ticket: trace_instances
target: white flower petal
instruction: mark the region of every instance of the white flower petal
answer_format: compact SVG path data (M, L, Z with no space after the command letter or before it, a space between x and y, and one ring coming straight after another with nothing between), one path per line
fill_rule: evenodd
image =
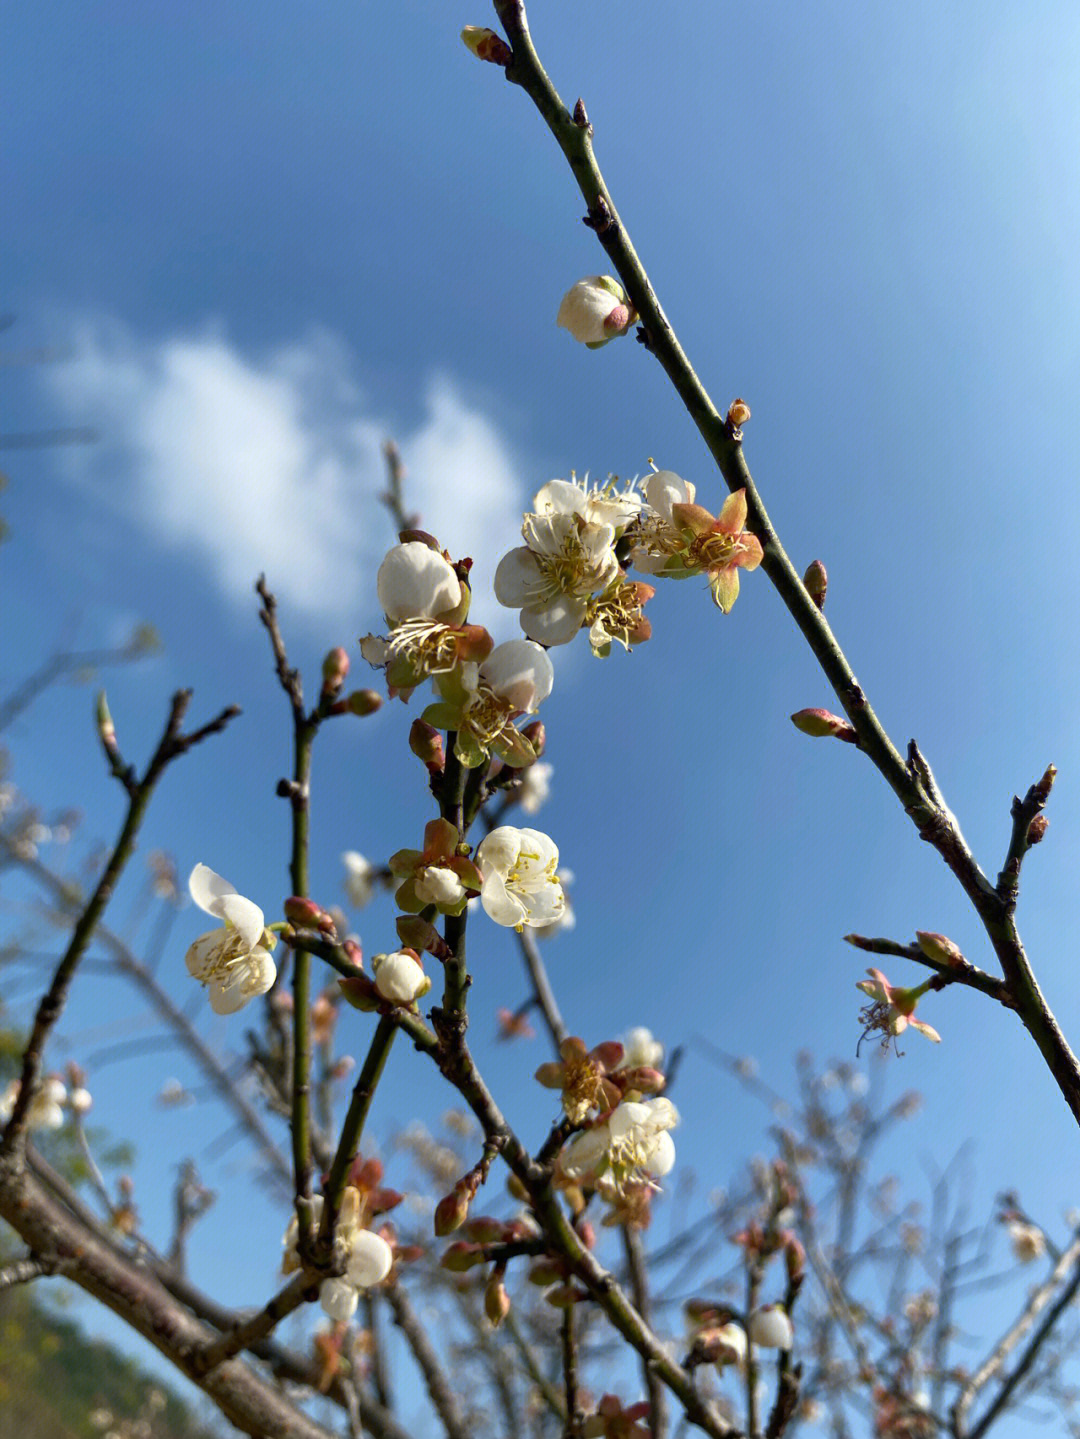
M340 1322L348 1321L356 1311L358 1304L358 1290L344 1278L332 1278L323 1281L320 1287L320 1305L330 1319Z
M252 901L234 892L220 899L221 917L227 920L239 933L248 947L253 948L258 944L262 937L264 929L264 915L262 910Z
M484 878L480 897L484 910L494 922L507 927L516 927L526 921L528 912L520 899L508 891L504 878L496 873Z
M421 541L409 541L390 550L382 562L377 577L377 590L380 604L389 622L422 617L433 617L455 608L460 604L462 596L460 583L448 561L439 553Z
M538 514L585 514L588 495L583 487L573 482L559 479L554 479L541 487L534 499L534 512Z
M544 646L556 646L571 642L582 626L587 606L587 599L558 595L542 608L527 607L522 609L521 616L522 629L529 638Z
M198 863L192 871L188 883L189 891L193 900L200 909L219 918L224 917L220 902L226 897L237 893L234 887L204 864Z
M672 504L677 503L693 503L696 487L671 471L662 470L646 477L643 486L646 501L648 505L670 523L672 519Z
M541 572L536 555L527 546L520 546L506 553L499 562L494 577L494 592L499 603L509 608L519 608L532 602L546 590L546 582Z
M496 693L511 703L516 710L534 714L541 702L549 696L553 685L554 671L551 660L540 645L529 639L508 641L496 647L480 667L480 673Z

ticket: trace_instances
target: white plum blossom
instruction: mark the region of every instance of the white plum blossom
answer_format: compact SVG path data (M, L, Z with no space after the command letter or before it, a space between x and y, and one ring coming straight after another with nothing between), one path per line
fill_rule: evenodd
M640 1026L629 1030L622 1040L624 1053L617 1069L638 1068L659 1068L663 1062L664 1046L653 1038L652 1032L648 1028Z
M255 997L269 991L276 977L276 968L270 953L277 943L275 934L265 927L263 911L252 901L238 894L232 886L201 862L195 866L189 878L189 892L199 908L223 921L223 926L199 936L186 952L186 963L189 973L207 988L211 1007L218 1014L234 1013Z
M52 1075L42 1079L32 1096L26 1115L27 1128L33 1130L55 1130L63 1124L63 1107L68 1100L67 1088L58 1076ZM6 1124L11 1117L21 1088L20 1082L17 1078L10 1081L0 1096L0 1123Z
M743 1326L737 1322L728 1320L710 1335L716 1356L714 1361L719 1368L732 1363L741 1367L745 1362L747 1350L747 1337Z
M374 955L371 962L376 989L383 998L395 1004L407 1005L426 994L431 989L431 979L425 973L414 952L407 950L400 950L387 954Z
M462 597L461 584L448 560L437 550L422 541L413 540L395 546L385 556L377 574L377 592L380 604L389 624L393 626L405 621L423 618L431 619L452 613L459 607Z
M793 1343L793 1328L791 1320L782 1306L778 1304L771 1304L758 1309L751 1315L749 1323L749 1337L752 1342L762 1347L786 1350L791 1348Z
M661 470L648 475L642 483L645 503L634 531L630 560L635 568L646 574L659 574L683 542L672 514L674 503L694 504L696 487L671 471Z
M496 923L517 929L550 925L558 919L565 907L565 898L558 877L558 849L549 836L531 829L500 826L491 831L477 848L476 862L483 878L481 901L486 912Z
M573 871L561 866L556 872L556 877L563 891L564 904L558 915L551 922L533 927L536 938L547 940L562 932L574 929L576 925L576 917L568 890L574 879Z
M664 1097L644 1101L624 1101L600 1124L578 1135L567 1147L560 1159L560 1172L567 1181L588 1184L609 1199L624 1196L628 1186L645 1183L651 1187L672 1169L675 1159L674 1144L668 1131L680 1121L673 1104Z
M456 732L455 755L471 768L486 762L494 754L513 767L527 766L535 760L535 750L512 722L517 715L534 713L551 692L554 676L553 664L543 647L531 640L517 639L499 645L481 662L465 660L448 673L436 675L434 683L440 699L425 709L423 719L438 728Z
M619 493L611 487L595 487L590 490L575 482L555 480L542 487L534 498L534 510L525 515L521 530L526 545L510 550L499 563L493 583L497 600L507 607L521 609L521 625L527 637L548 646L569 643L583 625L591 597L604 591L622 573L613 547L621 530L635 517L641 501L631 488Z
M356 851L342 852L341 861L346 870L344 884L347 897L351 905L358 910L364 908L372 900L379 871L360 853Z
M598 348L616 336L624 334L637 318L623 288L615 278L605 275L588 276L578 282L562 297L557 316L557 324L570 332L575 339L591 348Z
M361 1224L361 1206L359 1192L349 1185L344 1192L334 1243L344 1249L345 1275L324 1280L320 1287L320 1304L331 1319L347 1321L357 1309L358 1291L380 1284L389 1273L393 1263L393 1252L386 1240ZM298 1249L299 1227L294 1213L284 1236L283 1274L295 1273L301 1266ZM322 1195L314 1195L311 1200L313 1225L316 1229L321 1221L324 1204Z

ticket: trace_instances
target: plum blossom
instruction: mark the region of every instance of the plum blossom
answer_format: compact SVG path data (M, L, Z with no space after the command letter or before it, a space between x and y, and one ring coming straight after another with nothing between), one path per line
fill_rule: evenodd
M276 968L270 953L277 943L275 934L265 927L263 911L252 901L238 894L232 886L201 862L195 866L189 878L189 892L200 909L224 921L222 927L203 934L187 949L186 962L189 973L207 988L212 1009L219 1014L234 1013L255 997L269 991L276 977Z
M575 339L591 348L601 347L617 336L625 334L638 317L623 288L616 279L607 275L588 276L579 281L563 296L557 315L557 324L570 332Z
M482 877L481 901L486 912L497 924L518 929L550 925L557 920L565 906L565 897L557 875L559 851L549 836L533 829L499 826L492 830L477 848L476 861Z
M389 693L407 698L413 689L429 677L449 670L463 659L481 660L491 651L492 639L483 627L464 623L469 603L469 594L447 557L433 541L412 538L392 548L384 558L377 576L377 593L390 633L386 638L369 634L361 640L361 654L371 665L385 669Z
M642 572L676 579L706 573L714 602L725 613L729 613L739 593L739 568L753 570L760 564L764 554L759 539L745 530L748 511L745 489L729 495L717 517L694 502L695 487L671 471L658 471L647 478L643 486L648 507L630 533L632 563Z
M934 1042L940 1042L940 1035L932 1026L913 1017L918 1001L934 982L930 980L911 989L892 986L881 971L873 967L867 970L872 979L857 982L856 987L869 997L872 1003L861 1012L860 1019L864 1025L864 1037L876 1031L882 1033L884 1045L910 1026Z
M589 488L573 481L553 480L540 489L534 499L534 510L525 515L521 531L526 544L507 553L498 564L494 582L496 598L504 606L521 609L521 626L528 637L547 646L569 643L585 622L591 598L604 592L623 575L613 545L640 509L640 498L631 485L619 492L611 484Z
M575 1137L563 1152L558 1166L563 1182L595 1188L604 1198L615 1199L624 1195L629 1187L639 1185L656 1188L656 1182L670 1171L676 1161L674 1144L668 1131L679 1123L679 1117L674 1105L664 1097L645 1101L625 1101L617 1106L606 1119Z
M436 676L435 687L441 698L426 708L421 716L427 724L456 734L455 755L469 768L479 767L495 755L511 767L522 768L534 762L537 754L531 742L512 722L518 715L535 713L540 703L551 693L554 675L552 663L544 649L532 640L512 640L497 646L481 664L465 661L450 672Z
M530 815L536 814L549 797L554 766L550 762L538 761L521 772L521 781L513 795L523 811Z
M340 1322L350 1320L357 1307L359 1290L375 1286L387 1278L393 1263L393 1251L385 1239L364 1226L362 1222L365 1207L358 1189L349 1185L345 1189L335 1234L335 1248L344 1251L345 1273L341 1276L324 1280L320 1287L320 1304L329 1317ZM301 1268L298 1221L294 1213L284 1236L283 1274L293 1273ZM319 1226L325 1202L320 1194L311 1199L313 1224Z

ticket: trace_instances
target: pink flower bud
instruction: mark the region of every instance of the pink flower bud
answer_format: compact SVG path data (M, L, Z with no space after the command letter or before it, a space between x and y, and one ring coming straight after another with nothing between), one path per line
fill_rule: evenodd
M333 696L341 687L349 672L350 664L349 656L344 647L338 646L328 652L322 664L322 692L325 697Z
M823 708L808 708L791 715L792 722L801 732L814 737L834 737L850 743L858 744L856 732L849 722Z
M431 725L417 717L412 723L409 733L409 745L411 750L427 767L431 773L442 773L445 766L445 748L442 734Z

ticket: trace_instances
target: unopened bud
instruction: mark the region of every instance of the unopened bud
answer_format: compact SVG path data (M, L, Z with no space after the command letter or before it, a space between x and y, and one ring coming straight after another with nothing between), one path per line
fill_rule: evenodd
M967 961L958 946L945 935L933 932L916 931L916 937L920 947L926 957L940 964L957 967L966 965Z
M1057 773L1057 768L1052 764L1048 766L1036 787L1038 793L1045 800L1049 795L1054 783Z
M383 701L381 696L373 689L360 689L350 693L346 701L346 708L348 712L359 717L366 717L374 713L381 708Z
M412 723L409 733L409 745L411 750L426 766L431 773L441 773L445 766L445 748L442 734L431 725L417 717Z
M752 417L749 406L740 398L736 398L730 405L727 415L727 424L737 439L739 429Z
M804 1247L798 1238L790 1233L785 1236L784 1255L789 1286L801 1282L805 1274L806 1255Z
M114 747L116 738L115 729L109 708L105 691L101 690L96 697L95 716L96 724L102 743L108 748Z
M523 727L521 733L531 744L537 758L541 758L546 747L546 730L543 720L535 719Z
M440 1259L440 1266L452 1273L465 1273L477 1265L485 1262L485 1254L482 1247L460 1240L449 1245Z
M322 676L323 680L322 691L324 697L334 696L341 687L349 672L350 663L348 654L344 647L338 646L328 652L322 664Z
M482 60L504 66L509 65L513 58L513 52L505 40L487 27L473 26L465 26L461 33L461 39L473 55Z
M795 713L791 717L792 722L801 732L814 737L834 737L850 743L858 743L856 731L848 721L824 709L816 708L808 708Z
M826 595L828 582L826 568L820 560L815 560L807 568L803 577L803 584L812 599L819 609L823 609Z
M1044 837L1049 827L1049 819L1043 814L1037 814L1030 822L1027 832L1027 845L1032 846L1039 843Z
M510 1312L511 1302L504 1281L505 1270L500 1267L495 1267L485 1289L484 1300L484 1308L487 1319L493 1328L497 1328Z
M436 1205L434 1213L434 1232L437 1237L444 1237L460 1228L468 1217L470 1197L465 1189L459 1183Z
M318 904L309 898L298 896L291 896L285 900L283 907L284 914L289 923L298 928L313 928L324 929L328 926L333 929L333 921Z

